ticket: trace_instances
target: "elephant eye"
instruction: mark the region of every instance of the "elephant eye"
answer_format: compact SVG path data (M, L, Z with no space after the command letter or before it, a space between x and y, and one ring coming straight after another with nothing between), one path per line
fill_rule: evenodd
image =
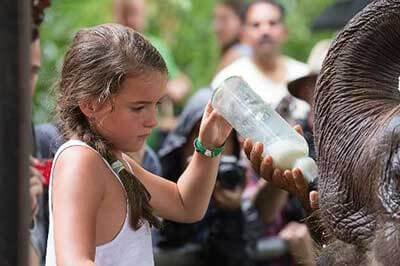
M391 153L387 164L384 170L382 178L379 185L379 192L378 196L380 199L385 212L393 217L393 218L400 219L400 149L399 145L392 145Z

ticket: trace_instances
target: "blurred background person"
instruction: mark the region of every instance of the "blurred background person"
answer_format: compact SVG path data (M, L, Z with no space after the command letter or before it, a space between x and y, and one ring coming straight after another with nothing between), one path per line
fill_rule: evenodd
M257 0L249 3L244 12L244 24L243 32L250 41L250 45L252 49L252 56L238 59L217 74L212 83L212 87L216 88L224 79L235 75L240 76L267 102L276 108L281 100L288 96L287 83L309 73L308 66L282 54L282 47L288 36L287 29L284 22L285 14L284 8L277 2L272 0ZM246 197L249 197L257 210L264 227L263 232L259 235L260 240L276 237L292 222L300 223L305 216L305 212L297 198L283 190L259 178L257 174L251 171L248 186L251 192L246 192ZM306 103L299 100L292 100L290 104L290 119L299 118L305 118L309 107ZM295 254L291 253L261 261L258 265L294 265L296 260ZM308 246L307 238L303 237L303 245ZM295 225L286 231L295 230ZM283 233L284 237L292 234Z
M220 54L220 58L217 70L220 70L242 56L251 56L251 49L242 33L243 24L241 17L245 7L244 0L219 0L215 6L213 12L213 30L215 34Z
M288 33L285 24L285 11L282 5L273 0L257 0L249 3L244 12L244 28L243 33L249 41L252 51L252 57L242 57L220 71L214 78L212 82L212 87L216 88L227 78L231 76L241 76L250 86L250 87L275 109L282 99L289 94L287 90L286 83L304 75L309 72L307 65L282 54L282 47L288 37ZM309 108L307 104L299 100L293 100L291 109L293 118L304 118Z
M38 220L42 218L43 211L41 204L43 192L44 188L43 189L44 178L41 172L35 167L41 162L35 157L39 157L36 151L36 145L33 145L32 155L30 159L30 168L29 166L30 176L29 180L30 188L29 186L31 209L31 216L32 224L30 230L30 240L31 245L29 251L29 266L35 266L40 265L40 260L42 256L46 242L45 238L44 225ZM40 69L40 43L37 35L36 38L31 44L31 49L30 53L31 59L31 79L30 83L31 87L31 91L33 94L36 83L39 69ZM32 129L32 133L34 133L33 128Z
M43 130L47 126L34 126L32 122L32 143L31 156L29 161L30 165L29 169L30 173L29 189L30 195L32 224L30 230L29 266L38 266L44 264L45 250L47 238L48 223L47 208L47 185L48 177L47 173L52 165L44 161L45 158L50 158L49 151L43 147L41 139L48 130ZM44 11L50 4L49 0L32 1L32 37L30 51L30 96L33 97L36 87L41 66L41 50L39 34L39 29L44 17ZM46 142L50 142L50 138L47 138ZM49 126L48 128L54 129L54 127Z
M310 199L318 197L316 190L316 182L309 185L301 175L301 180L290 175L285 177L277 176L274 178L270 176L260 176L269 181L265 183L262 182L256 195L255 202L262 218L267 225L274 215L285 217L285 212L279 211L279 208L274 208L270 206L287 208L288 202L285 204L285 198L289 196L289 203L291 200L300 210L299 201L305 212L303 215L310 215L316 206L311 206ZM287 109L293 97L301 99L308 103L311 107L313 100L313 94L317 79L321 69L323 61L331 44L331 40L321 40L311 50L308 60L310 71L306 74L288 83L288 90L291 95L286 97L280 104L282 110ZM308 229L306 224L300 223L302 214L295 221L291 221L279 230L278 236L287 242L290 253L293 257L296 264L303 265L315 265L314 242L311 238L310 230ZM308 143L311 157L315 159L315 151L313 137L313 112L309 111L306 118L295 121L303 127L303 134ZM318 244L322 243L322 236L319 229L314 226L318 217L313 217L307 221L310 226L311 224L313 236ZM276 201L276 204L271 204L272 201ZM253 162L256 160L254 155ZM249 157L248 149L247 153ZM309 193L309 190L313 191Z

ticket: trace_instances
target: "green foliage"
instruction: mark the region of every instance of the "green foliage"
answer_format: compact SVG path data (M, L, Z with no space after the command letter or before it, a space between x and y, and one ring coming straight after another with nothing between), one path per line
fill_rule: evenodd
M111 0L83 0L85 1L71 0L66 1L58 0L52 0L50 8L45 10L45 20L41 27L40 33L42 56L42 65L34 99L34 122L44 122L52 120L52 112L54 108L54 96L52 88L57 80L63 57L67 47L71 41L75 32L81 28L112 21L112 4Z
M194 89L208 85L214 74L219 55L212 29L212 11L216 0L149 0L149 13L148 33L162 37L174 53L175 59L182 72L186 73L192 80ZM82 1L74 0L53 0L50 8L46 10L45 20L41 29L42 55L42 68L34 101L34 122L43 122L51 120L51 114L54 104L54 96L50 89L58 77L61 61L67 47L76 31L81 28L112 21L112 0L86 0ZM331 33L312 33L309 28L311 21L333 0L280 0L288 11L287 20L289 31L289 39L283 50L286 54L300 60L305 61L312 46L321 38L331 37Z
M284 49L284 53L301 61L306 61L309 53L314 44L319 40L327 38L332 38L332 32L312 32L310 28L312 21L334 0L301 0L297 1L293 0L281 0L287 11L286 23L289 31L289 37Z
M168 43L174 53L175 59L181 70L190 77L193 83L193 88L197 88L208 85L215 71L218 59L218 51L214 35L212 29L212 20L213 8L215 0L196 0L190 1L180 0L172 0L160 1L154 0L153 3L157 3L154 13L150 20L152 26L150 30L160 34Z

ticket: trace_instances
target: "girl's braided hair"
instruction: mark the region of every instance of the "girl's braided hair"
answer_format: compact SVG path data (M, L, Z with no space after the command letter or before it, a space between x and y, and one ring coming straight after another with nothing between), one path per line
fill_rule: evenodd
M157 50L142 36L137 32L129 28L116 24L105 24L90 28L80 30L74 38L71 46L66 54L61 73L61 77L57 85L57 102L56 113L59 127L65 139L76 136L99 152L110 164L116 160L115 156L111 153L112 145L91 127L88 119L80 109L79 103L94 99L100 103L104 103L119 91L120 86L127 76L134 77L153 71L158 71L162 73L167 73L166 64ZM130 219L130 224L135 230L141 226L142 218L148 221L151 225L159 227L160 222L153 214L150 204L150 194L137 178L127 171L122 169L119 174L128 196Z

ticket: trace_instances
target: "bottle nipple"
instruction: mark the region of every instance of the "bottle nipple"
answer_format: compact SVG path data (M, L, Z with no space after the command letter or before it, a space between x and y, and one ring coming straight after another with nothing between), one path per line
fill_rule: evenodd
M299 168L302 172L303 176L305 177L308 182L310 182L314 180L318 173L318 169L316 163L312 158L308 157L303 157L296 160L293 168Z

